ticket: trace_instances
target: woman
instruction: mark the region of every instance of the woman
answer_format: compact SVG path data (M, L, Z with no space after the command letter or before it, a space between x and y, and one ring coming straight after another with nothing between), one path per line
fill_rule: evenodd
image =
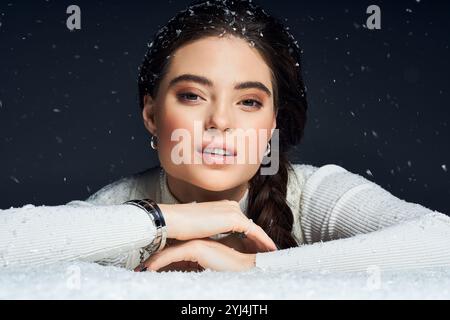
M319 270L364 271L373 266L388 270L443 266L450 266L450 218L419 205L398 199L376 184L335 165L317 167L290 163L286 156L288 149L301 141L305 127L307 106L306 91L301 75L300 50L294 38L280 22L249 1L209 1L195 3L172 19L155 35L139 71L139 99L145 126L152 136L151 147L157 151L161 165L122 179L104 187L85 201L72 201L64 206L12 208L1 213L0 248L2 265L11 267L75 260L89 261L141 271L195 270L244 271L257 267L266 270ZM250 142L248 132L257 133ZM136 203L129 200L150 199Z

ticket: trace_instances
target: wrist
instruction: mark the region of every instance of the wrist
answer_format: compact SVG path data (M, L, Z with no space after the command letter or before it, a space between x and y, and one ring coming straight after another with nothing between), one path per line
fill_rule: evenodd
M167 238L171 238L172 239L176 238L176 231L174 227L174 214L173 205L163 204L158 204L159 207L164 217L167 228Z
M256 267L256 254L244 254L244 265L246 270L248 270L252 269Z
M149 245L141 249L141 263L143 263L144 254L144 250L145 250L151 253L162 251L165 246L168 235L167 230L167 226L164 215L161 210L159 206L154 200L150 199L145 199L137 200L138 199L126 201L124 204L136 206L140 208L145 211L154 227L156 230L154 237Z

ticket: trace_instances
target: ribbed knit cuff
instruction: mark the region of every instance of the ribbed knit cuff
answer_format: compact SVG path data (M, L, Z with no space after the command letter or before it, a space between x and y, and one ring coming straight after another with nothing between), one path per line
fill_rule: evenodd
M422 217L374 232L355 236L350 238L312 244L284 250L256 254L256 268L268 271L284 271L288 270L309 271L366 271L370 268L375 267L381 271L413 269L432 267L450 267L450 218L440 213L434 212Z
M68 261L77 260L93 262L118 255L122 255L132 250L148 245L153 239L155 235L155 228L148 216L142 209L129 205L118 205L98 206L73 201L71 205L31 207L3 210L0 216L0 250L3 254L0 262L2 266L17 266L33 264L46 264L61 261Z

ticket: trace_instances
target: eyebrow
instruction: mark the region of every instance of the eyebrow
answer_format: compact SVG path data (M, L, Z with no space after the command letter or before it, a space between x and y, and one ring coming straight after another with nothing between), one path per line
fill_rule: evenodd
M171 80L169 84L169 88L179 83L184 81L188 81L198 83L205 86L212 87L214 86L213 82L206 77L190 74L183 74ZM272 95L271 91L262 83L258 81L246 81L248 82L237 83L234 88L236 90L241 90L253 88L258 89L266 93L270 98Z

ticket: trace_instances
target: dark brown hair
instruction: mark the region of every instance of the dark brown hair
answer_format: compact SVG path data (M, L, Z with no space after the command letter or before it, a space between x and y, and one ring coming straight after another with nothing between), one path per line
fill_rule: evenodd
M144 95L156 97L160 83L170 63L171 54L183 45L205 37L231 35L244 39L262 55L273 74L274 104L277 115L277 129L279 129L279 169L277 175L261 175L261 167L250 181L247 215L255 221L270 236L280 249L298 246L291 234L294 218L286 199L289 170L293 170L287 158L287 153L291 147L299 143L302 139L307 118L306 113L307 109L306 90L302 77L300 58L301 50L296 40L283 24L250 0L205 0L193 2L186 10L180 12L156 33L152 42L148 44L148 50L139 71L138 83L140 107L143 108Z

